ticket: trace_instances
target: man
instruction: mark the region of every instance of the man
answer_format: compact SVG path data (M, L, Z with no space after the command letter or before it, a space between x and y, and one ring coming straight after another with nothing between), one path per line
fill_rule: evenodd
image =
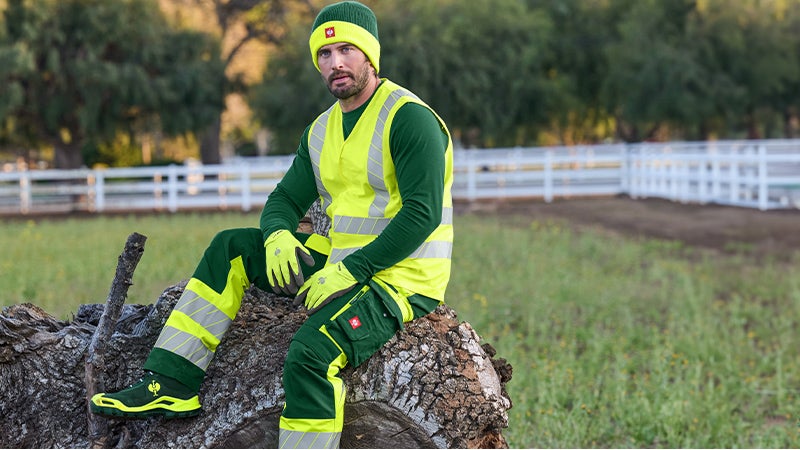
M389 80L378 78L380 51L376 18L370 9L358 2L348 1L326 6L315 19L309 41L312 59L328 88L338 100L307 127L293 163L262 209L260 228L228 230L218 234L209 246L144 365L147 374L138 384L114 394L102 393L91 398L91 409L98 414L139 418L152 416L183 417L199 414L201 406L197 394L218 343L238 311L244 290L251 284L293 297L308 309L309 317L293 338L285 361L283 379L286 399L279 430L280 447L338 447L343 424L344 387L338 373L347 363L357 366L372 355L409 321L429 313L442 302L449 278L452 243L452 140L442 120L413 94ZM309 207L317 198L332 222L328 237L293 232Z

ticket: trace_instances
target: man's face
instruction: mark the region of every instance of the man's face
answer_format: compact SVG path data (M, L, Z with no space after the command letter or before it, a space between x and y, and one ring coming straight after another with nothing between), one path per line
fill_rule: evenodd
M321 47L317 54L319 68L323 79L332 95L339 99L348 99L362 91L367 85L373 70L372 66L365 54L355 45L347 43L336 43Z

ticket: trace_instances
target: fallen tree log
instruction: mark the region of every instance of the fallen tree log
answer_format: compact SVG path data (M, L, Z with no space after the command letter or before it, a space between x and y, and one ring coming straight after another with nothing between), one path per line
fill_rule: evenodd
M244 448L277 446L277 423L283 403L282 366L291 337L305 319L305 312L284 298L252 288L246 292L240 312L219 347L200 392L203 414L192 419L127 421L110 420L101 428L107 435L89 437L91 416L87 416L85 370L89 349L105 305L82 305L71 321L59 321L35 305L25 304L4 308L0 317L0 429L0 448L72 448L96 445L137 448L210 447ZM504 385L511 379L511 367L502 359L494 359L494 350L488 345L481 346L479 336L468 323L460 323L453 309L441 305L435 312L406 326L376 354L358 368L347 368L341 373L347 387L344 430L341 442L342 448L507 448L502 431L508 424L507 410L512 406ZM109 391L120 390L137 381L143 363L184 287L185 282L167 288L153 305L124 305L109 339L104 344L104 384Z

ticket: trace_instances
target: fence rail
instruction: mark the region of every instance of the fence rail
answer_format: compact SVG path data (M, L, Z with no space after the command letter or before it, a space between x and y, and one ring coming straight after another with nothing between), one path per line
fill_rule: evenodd
M539 198L549 202L556 198L626 194L636 198L654 197L689 203L714 203L759 209L800 208L800 140L764 140L760 141L724 141L689 143L684 142L560 147L546 147L479 150L456 150L454 160L453 199L471 201L484 199ZM171 212L202 208L249 210L260 207L291 164L292 156L235 159L224 165L179 165L152 167L67 170L0 171L0 214L64 213L78 211L98 212L155 210Z

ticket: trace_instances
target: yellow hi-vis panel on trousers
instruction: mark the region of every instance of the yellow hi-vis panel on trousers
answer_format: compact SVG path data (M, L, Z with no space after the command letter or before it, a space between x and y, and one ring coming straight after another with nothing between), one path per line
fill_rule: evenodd
M214 355L217 346L238 312L245 287L250 284L240 255L229 262L231 265L226 286L222 293L218 293L201 281L194 278L190 279L182 295L165 324L154 347L169 351L185 358L205 372Z
M374 240L403 206L390 151L390 131L392 121L398 109L406 103L413 102L430 108L409 91L388 80L384 79L346 141L342 129L342 112L338 102L317 118L310 128L308 147L323 208L331 220L330 238L332 247L328 263L336 263ZM449 278L453 238L451 189L453 178L452 140L448 138L448 145L445 155L445 171L442 222L417 250L394 266L377 273L375 277L389 284L442 301ZM450 135L443 121L437 116L443 131Z

